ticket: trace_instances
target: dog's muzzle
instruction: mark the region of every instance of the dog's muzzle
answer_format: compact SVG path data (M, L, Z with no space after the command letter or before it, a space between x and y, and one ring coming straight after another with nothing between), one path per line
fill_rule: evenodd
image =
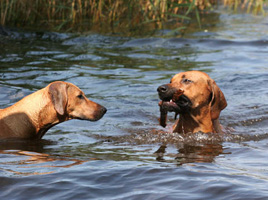
M166 111L169 112L181 113L188 110L191 106L192 104L190 100L187 96L183 94L185 92L181 89L173 88L171 87L167 84L166 84L158 87L157 92L158 90L159 97L162 101L159 102L159 107L160 105L161 109Z

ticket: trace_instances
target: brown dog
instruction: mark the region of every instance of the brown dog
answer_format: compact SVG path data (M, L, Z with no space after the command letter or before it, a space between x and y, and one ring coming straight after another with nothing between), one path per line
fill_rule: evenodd
M214 80L209 77L206 73L198 71L188 71L177 74L172 78L170 83L158 87L157 92L158 90L159 97L162 101L159 102L160 110L161 114L160 119L160 124L165 127L166 123L166 118L167 112L175 112L175 118L178 114L180 115L179 119L173 127L173 132L184 133L193 133L201 131L205 133L212 132L222 133L221 127L219 123L219 117L220 113L227 105L224 95L216 84Z
M59 81L51 83L46 87L32 94L25 97L10 107L0 110L0 138L31 138L40 139L52 126L71 119L77 119L93 121L99 120L106 112L106 108L86 98L84 93L76 86L70 83Z

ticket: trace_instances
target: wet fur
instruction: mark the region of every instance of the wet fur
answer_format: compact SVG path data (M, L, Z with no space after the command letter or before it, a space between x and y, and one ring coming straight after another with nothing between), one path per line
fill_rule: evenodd
M183 94L181 94L181 99L189 99L189 102L185 108L179 106L179 102L173 103L171 110L180 114L179 118L175 123L173 127L173 132L184 133L194 133L200 131L206 133L210 132L215 133L222 133L222 128L219 122L220 113L227 105L224 95L213 79L210 78L206 73L198 71L188 71L177 74L172 78L170 83L165 85L159 86L158 90L159 96L162 101L159 106L164 105L167 107L171 104L167 101L173 98L174 94L176 94L176 91L183 91Z
M83 92L76 86L70 83L59 81L57 81L50 84L46 87L27 96L13 105L4 109L0 110L0 139L15 138L21 138L40 139L52 127L62 122L72 119L80 119L94 121L98 120L105 114L106 110L104 107L86 98Z

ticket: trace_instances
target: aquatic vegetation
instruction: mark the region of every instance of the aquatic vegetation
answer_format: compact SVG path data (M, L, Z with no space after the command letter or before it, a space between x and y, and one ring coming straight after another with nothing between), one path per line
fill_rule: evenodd
M199 11L211 7L211 3L215 4L215 0L139 0L130 0L126 1L118 0L65 0L61 1L51 0L7 0L0 3L1 23L3 25L23 27L37 25L43 28L45 27L59 31L62 30L68 31L72 29L91 30L96 29L116 31L115 29L127 28L129 30L140 28L141 26L150 24L155 28L163 28L163 23L173 19L177 22L178 30L184 29L184 22L191 20L190 14L194 13L200 24Z
M264 7L267 6L268 1L266 0L243 0L245 1L239 0L224 0L224 5L229 7L236 12L239 9L248 11L247 12L247 13L260 14L265 15L265 12Z
M195 18L201 28L200 13L211 8L219 2L216 0L123 0L64 0L60 1L54 0L1 0L0 5L1 25L31 28L47 29L55 31L85 31L94 30L100 32L133 32L140 31L145 25L152 30L163 29L166 24L172 24L172 34L184 31L191 20ZM240 5L242 9L246 7L249 12L265 14L264 7L268 0L223 0L224 4L235 10Z

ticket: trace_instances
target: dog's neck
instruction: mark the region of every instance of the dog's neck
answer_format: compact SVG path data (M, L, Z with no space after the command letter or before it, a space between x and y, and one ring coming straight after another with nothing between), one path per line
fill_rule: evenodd
M21 138L35 138L39 139L46 133L48 129L57 124L63 121L67 121L65 117L59 117L52 104L50 100L47 92L43 92L42 90L46 90L47 88L38 91L24 98L13 105L1 111L2 119L0 122L0 127L3 127L6 134L9 134L8 137Z
M202 132L206 133L211 132L215 132L211 118L210 112L206 112L205 110L207 109L201 109L200 112L196 113L192 112L191 113L189 112L181 114L177 122L173 128L173 132L180 133L191 133Z

